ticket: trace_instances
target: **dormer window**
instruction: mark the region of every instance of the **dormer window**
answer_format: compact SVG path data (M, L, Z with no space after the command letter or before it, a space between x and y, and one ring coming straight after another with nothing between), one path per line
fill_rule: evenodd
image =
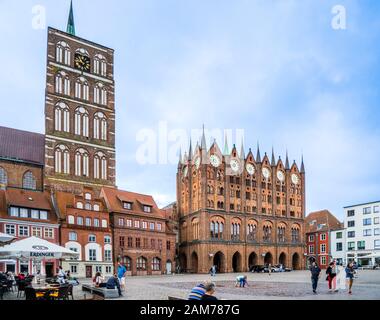
M90 193L86 193L85 195L85 199L87 200L91 200L92 198L91 194Z
M129 210L133 209L132 208L132 203L130 202L123 202L123 208Z
M149 213L153 212L152 211L152 207L150 206L149 206L144 205L143 208L144 212Z

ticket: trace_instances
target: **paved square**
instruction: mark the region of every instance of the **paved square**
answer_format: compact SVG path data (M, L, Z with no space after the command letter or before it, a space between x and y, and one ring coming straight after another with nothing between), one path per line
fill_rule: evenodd
M348 295L347 291L335 293L329 293L324 271L322 272L318 287L318 295L312 294L310 275L309 271L295 271L288 273L259 274L245 273L248 278L249 287L245 288L235 288L235 279L238 274L219 274L214 277L207 275L198 275L194 274L163 276L133 277L127 278L127 289L123 297L116 300L168 300L168 296L172 296L180 298L186 299L188 294L193 287L203 281L210 280L216 283L216 295L219 299L232 300L368 300L380 300L380 270L359 271L359 278L354 280L353 291L353 295ZM74 296L76 300L87 298L91 298L91 294L81 291L81 285L74 288ZM16 299L16 293L9 293L3 298L12 300ZM91 279L80 279L80 284L91 284Z
M127 289L123 296L120 300L134 299L137 300L167 300L169 296L173 296L186 299L188 294L192 288L200 282L207 280L211 280L217 284L216 295L219 299L236 300L258 300L277 299L308 300L323 299L346 300L369 299L380 300L380 271L370 271L359 271L359 278L354 280L353 291L353 295L348 295L347 290L345 292L329 293L324 271L322 271L318 289L318 295L313 295L311 285L310 272L306 271L296 271L284 273L260 274L245 273L248 277L248 282L250 286L247 288L235 288L235 279L238 274L219 274L214 277L207 275L197 275L193 274L185 275L158 276L142 277L133 277L127 278Z

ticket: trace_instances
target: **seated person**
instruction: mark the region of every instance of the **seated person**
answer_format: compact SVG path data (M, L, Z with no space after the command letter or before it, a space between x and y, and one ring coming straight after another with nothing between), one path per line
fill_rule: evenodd
M219 300L213 295L215 292L215 284L213 283L209 283L205 285L205 289L206 291L204 295L203 295L201 300L204 301L208 301Z
M26 276L25 278L25 274L21 273L19 275L19 280L25 280Z
M202 283L192 289L188 297L188 300L201 300L202 296L204 295L206 291L205 289L205 285Z
M73 286L79 285L79 280L78 282L77 278L71 276L71 272L69 271L67 271L66 275L67 279L67 283L70 284L75 285Z
M106 288L109 289L113 289L117 288L118 290L119 296L122 296L120 285L120 283L116 274L113 275L113 276L109 278L106 284Z
M104 277L100 274L102 273L98 272L95 275L95 276L93 280L95 287L104 287Z

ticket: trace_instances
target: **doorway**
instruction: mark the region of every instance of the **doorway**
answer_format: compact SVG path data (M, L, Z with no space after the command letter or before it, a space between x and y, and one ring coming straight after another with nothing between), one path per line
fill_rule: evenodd
M213 263L216 267L217 272L220 273L224 273L225 271L225 257L223 253L219 251L219 252L216 253L213 260Z
M237 252L233 255L232 262L232 268L234 273L243 271L241 269L241 256L239 252Z
M47 278L51 278L54 277L54 263L50 263L48 261L45 265L45 269L46 275Z
M92 266L86 266L86 278L92 278Z
M169 276L172 272L172 264L170 260L169 259L166 263L166 272Z

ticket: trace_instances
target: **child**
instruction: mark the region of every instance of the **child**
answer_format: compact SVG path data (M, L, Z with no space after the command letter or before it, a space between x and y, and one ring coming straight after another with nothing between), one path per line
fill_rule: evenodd
M238 287L239 284L239 287L243 287L244 288L246 284L248 287L247 276L240 275L242 276L238 276L236 279L235 287Z

